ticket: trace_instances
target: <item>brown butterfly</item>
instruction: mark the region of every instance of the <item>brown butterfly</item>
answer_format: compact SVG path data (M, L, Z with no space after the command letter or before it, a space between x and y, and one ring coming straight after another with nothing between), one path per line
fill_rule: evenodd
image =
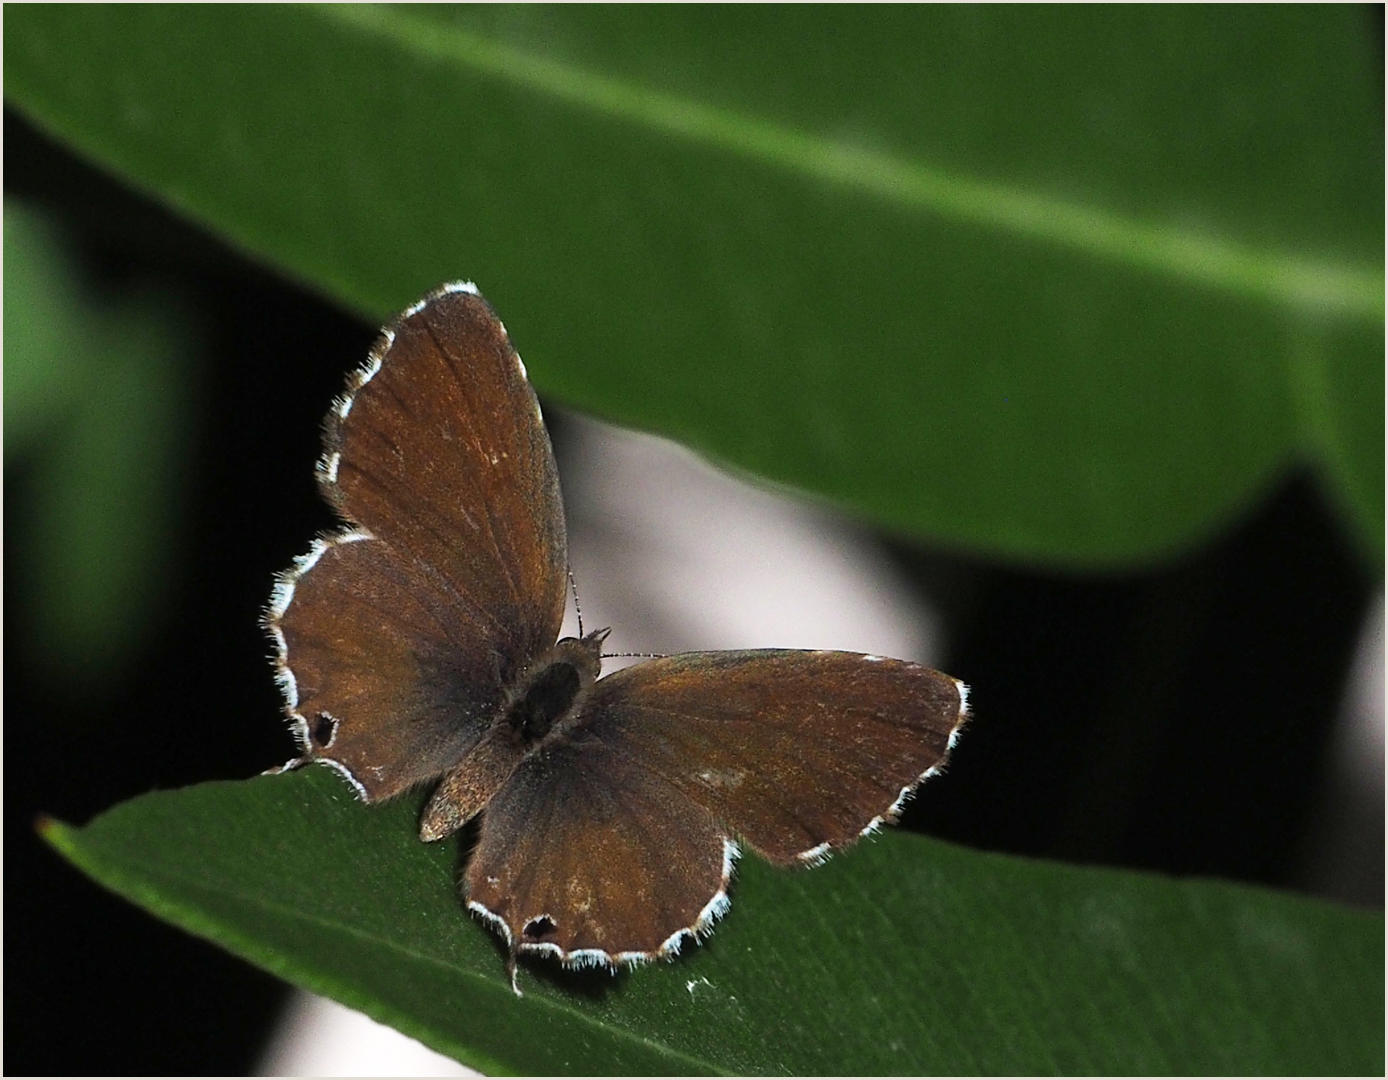
M440 780L419 824L423 841L441 840L481 813L479 836L463 882L468 907L506 939L513 977L518 954L548 954L570 967L624 965L675 956L685 941L706 935L729 906L727 891L741 842L776 865L812 865L894 819L917 784L940 771L968 714L965 684L919 664L855 653L778 649L690 653L654 659L599 679L605 630L557 641L566 600L567 542L556 466L535 393L503 325L472 283L445 285L392 321L327 415L318 484L347 527L321 538L278 579L264 623L277 646L276 675L302 755L290 767L319 761L340 771L365 802L380 802L424 782Z

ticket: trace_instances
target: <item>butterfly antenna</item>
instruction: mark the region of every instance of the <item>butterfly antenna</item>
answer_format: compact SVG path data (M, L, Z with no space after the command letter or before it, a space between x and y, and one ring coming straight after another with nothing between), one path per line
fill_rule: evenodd
M516 953L512 951L509 957L507 967L511 988L517 997L522 997L524 996L517 983L517 962L518 958Z
M626 652L622 653L603 653L601 659L617 658L666 658L671 654L643 653Z
M576 582L570 566L567 571L572 593L574 599L578 625L578 638L584 637L581 609Z

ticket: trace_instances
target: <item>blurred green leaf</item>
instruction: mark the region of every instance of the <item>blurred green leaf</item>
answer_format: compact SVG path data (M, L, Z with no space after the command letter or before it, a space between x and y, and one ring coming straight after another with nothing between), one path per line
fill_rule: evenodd
M525 8L32 6L9 13L5 73L7 97L73 146L290 274L383 317L445 279L475 278L505 317L542 391L611 419L668 433L726 461L948 544L1024 559L1087 566L1155 558L1207 535L1243 509L1298 455L1320 461L1372 552L1381 552L1383 521L1382 409L1383 381L1383 138L1379 47L1355 8ZM1308 332L1317 339L1317 379L1303 378Z
M4 204L5 299L4 304L4 447L7 463L17 460L65 413L80 385L80 358L91 352L75 271L58 230L46 216L8 198Z
M458 848L415 840L418 798L367 809L326 769L156 793L122 804L80 830L49 821L44 835L71 860L122 896L287 978L343 1001L469 1064L492 1072L565 1073L919 1074L923 1073L1268 1074L1378 1073L1384 1060L1383 919L1267 890L1052 864L973 852L902 832L874 839L812 871L776 871L748 856L741 862L732 911L711 939L677 960L621 975L563 975L545 962L521 966L522 999L511 995L497 939L466 915L456 893Z
M191 432L192 389L190 326L169 296L149 290L99 296L84 283L59 233L39 211L6 200L5 388L7 461L25 460L27 473L13 535L24 577L21 592L33 609L24 646L66 688L100 683L139 650L178 570L173 554Z

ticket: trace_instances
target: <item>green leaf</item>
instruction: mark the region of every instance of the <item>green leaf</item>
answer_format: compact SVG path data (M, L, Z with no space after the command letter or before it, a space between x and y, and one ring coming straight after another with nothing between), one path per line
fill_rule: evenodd
M8 464L30 450L66 413L81 383L80 361L93 349L85 320L77 316L83 310L75 271L57 228L43 214L7 198L4 203L4 259L6 271L4 315L5 359L4 365L5 401L4 449Z
M455 890L460 854L451 843L424 845L414 838L419 799L365 808L325 769L150 794L120 805L79 830L48 821L43 833L65 855L108 887L285 978L339 999L469 1064L491 1072L905 1074L934 1073L1379 1073L1384 1062L1383 918L1266 890L1060 865L973 852L911 834L891 833L867 842L813 871L777 871L748 856L741 861L731 912L710 940L676 960L621 975L565 976L543 962L521 965L522 999L510 992L497 939L466 915Z
M1318 461L1372 554L1383 546L1383 394L1383 138L1379 47L1355 8L482 8L19 6L7 18L5 95L62 139L284 271L382 318L445 279L474 278L502 312L542 391L608 418L675 436L722 460L946 544L1028 560L1087 566L1149 560L1204 538L1245 508L1297 457Z
M15 529L17 558L23 570L25 600L33 606L23 644L65 689L96 685L139 652L161 603L167 600L179 569L174 558L194 404L191 333L188 321L169 295L145 286L100 295L84 281L58 230L36 209L5 200L7 288L5 302L6 460L25 460L29 479Z

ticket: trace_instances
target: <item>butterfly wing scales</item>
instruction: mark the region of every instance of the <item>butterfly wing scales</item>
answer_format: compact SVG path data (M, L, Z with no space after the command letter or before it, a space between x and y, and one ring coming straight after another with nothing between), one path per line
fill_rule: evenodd
M392 322L328 415L318 481L331 505L355 527L321 540L280 579L265 622L277 646L280 683L306 759L323 760L344 770L367 799L379 800L442 773L477 743L501 702L505 685L528 659L554 643L562 617L567 554L557 474L537 401L503 326L482 298L465 288L446 288Z
M469 903L500 928L515 951L551 952L567 963L613 963L672 955L685 934L699 934L723 911L737 837L779 865L810 861L893 818L904 794L942 764L967 711L960 683L920 665L843 653L768 650L687 654L650 661L597 681L573 725L524 761L484 811L479 840L465 873Z
M685 933L700 934L723 910L734 847L709 814L638 760L580 733L544 746L523 761L485 810L476 847L467 866L465 882L469 906L500 927L514 952L552 953L571 965L611 965L675 953Z
M438 775L477 742L501 700L495 670L467 670L468 653L459 649L456 634L476 628L460 625L417 564L385 544L357 532L320 540L276 598L284 608L272 627L281 645L280 675L301 744L309 757L337 763L370 801L387 797Z
M597 682L584 706L583 726L592 737L635 757L767 859L778 864L812 861L895 818L904 795L944 763L955 734L967 716L965 690L957 680L915 663L839 652L759 650L681 654L630 667Z
M536 398L502 323L480 295L460 290L438 293L388 327L366 367L354 378L360 384L331 410L325 423L325 453L318 475L326 498L343 516L435 571L438 583L482 628L508 661L516 665L554 643L563 615L567 550L557 471Z

